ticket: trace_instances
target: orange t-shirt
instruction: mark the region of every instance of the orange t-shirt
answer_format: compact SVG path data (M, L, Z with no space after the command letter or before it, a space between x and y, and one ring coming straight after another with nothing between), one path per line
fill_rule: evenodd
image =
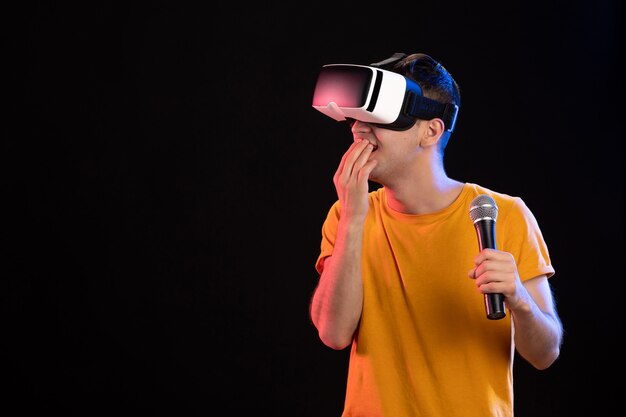
M554 272L544 240L534 216L521 199L467 183L458 198L448 207L438 212L424 215L408 215L391 210L386 203L384 186L369 194L370 209L365 222L362 264L362 275L364 296L361 320L352 343L343 417L372 416L406 417L429 416L513 416L513 364L514 352L510 314L499 320L488 320L486 316L483 295L479 294L473 281L467 275L479 250L477 236L469 214L470 203L478 195L487 194L494 198L498 207L496 226L496 248L513 254L522 281L544 274L551 277ZM322 228L321 252L315 268L321 273L322 259L332 254L341 209L337 201L331 208Z

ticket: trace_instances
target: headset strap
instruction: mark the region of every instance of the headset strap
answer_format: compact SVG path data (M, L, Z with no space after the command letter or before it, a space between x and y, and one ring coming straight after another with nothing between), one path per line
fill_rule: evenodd
M407 54L403 53L394 53L392 56L382 61L370 64L370 66L371 66L384 69L401 60L407 56Z
M411 98L407 101L405 111L410 116L425 120L429 120L435 118L441 118L445 125L447 131L452 132L455 125L458 113L458 106L451 103L444 103L422 96L410 93ZM393 54L392 56L382 61L370 64L370 66L385 69L390 67L407 56L407 54L398 52Z
M410 99L406 102L405 112L409 115L424 120L429 120L435 118L441 118L445 126L447 131L452 132L455 125L458 113L458 106L451 103L444 103L422 96L410 93Z

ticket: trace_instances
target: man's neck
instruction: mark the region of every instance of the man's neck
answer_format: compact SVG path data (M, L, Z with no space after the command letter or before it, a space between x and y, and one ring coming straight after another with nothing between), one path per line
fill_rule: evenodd
M426 176L417 177L412 181L400 181L390 186L385 186L387 202L390 208L396 211L407 214L427 214L442 210L452 204L460 194L464 185L463 183L452 179L445 175L433 176L429 178L427 174Z

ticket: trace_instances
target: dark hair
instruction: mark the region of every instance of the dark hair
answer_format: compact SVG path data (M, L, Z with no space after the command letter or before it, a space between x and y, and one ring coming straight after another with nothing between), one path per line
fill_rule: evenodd
M451 75L443 66L443 65L428 55L421 53L415 53L405 57L394 65L392 70L412 79L418 83L423 90L425 96L446 103L453 103L460 107L460 90L458 85Z
M413 80L419 84L423 91L424 96L445 103L451 103L455 104L460 108L460 89L457 83L449 72L437 61L428 55L421 53L415 53L406 56L394 64L391 70L401 74ZM442 137L440 144L440 149L443 153L451 133L446 132Z

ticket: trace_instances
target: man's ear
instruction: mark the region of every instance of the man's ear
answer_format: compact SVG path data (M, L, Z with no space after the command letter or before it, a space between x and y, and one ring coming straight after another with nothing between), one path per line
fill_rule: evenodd
M424 147L432 146L437 144L445 130L445 126L443 120L438 118L436 118L426 121L426 128L422 139L421 144Z

